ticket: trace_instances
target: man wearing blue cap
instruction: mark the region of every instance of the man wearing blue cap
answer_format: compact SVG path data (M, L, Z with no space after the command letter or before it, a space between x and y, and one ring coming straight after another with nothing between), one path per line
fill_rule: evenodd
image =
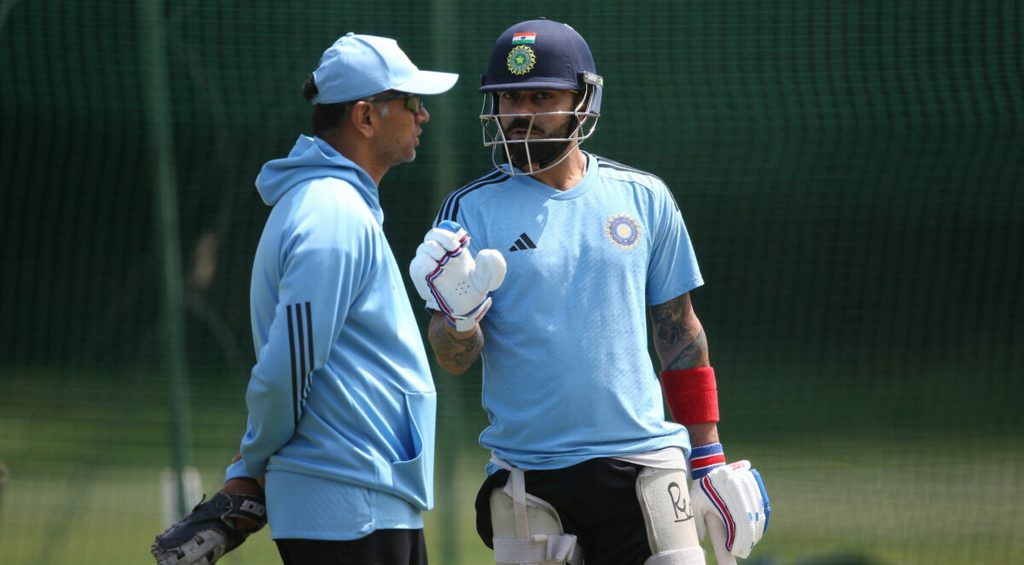
M480 358L483 364L483 401L490 421L479 440L493 454L477 499L477 529L499 564L694 565L706 563L699 539L709 530L720 565L748 555L767 527L769 505L759 474L745 460L728 466L718 436L717 390L705 335L688 295L703 282L679 207L666 185L658 177L581 150L579 145L592 134L599 116L604 83L585 40L567 24L538 18L511 26L497 39L481 83L485 146L491 147L495 170L448 195L410 267L411 278L433 314L428 336L441 366L458 375ZM648 351L647 314L651 317L661 372L656 372ZM663 406L666 400L675 421L666 421Z
M227 469L225 486L211 500L199 504L188 516L156 538L152 551L160 564L209 564L242 543L245 537L269 521L283 564L363 564L426 565L422 512L433 506L432 492L436 398L426 354L400 272L382 228L384 216L379 203L379 184L391 166L414 160L423 125L430 117L420 97L449 91L459 76L417 69L393 39L349 33L328 48L304 87L304 96L313 104L312 137L300 135L288 156L265 163L256 181L257 191L271 210L255 255L251 288L251 317L256 356L247 391L248 423L239 454Z

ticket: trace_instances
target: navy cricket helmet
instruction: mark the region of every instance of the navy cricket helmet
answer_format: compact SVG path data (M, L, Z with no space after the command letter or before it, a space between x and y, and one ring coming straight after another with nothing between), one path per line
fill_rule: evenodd
M481 77L480 93L513 90L539 90L544 89L585 91L587 84L602 86L590 48L584 39L577 31L567 24L545 19L523 21L508 28L496 41L491 54L486 72Z
M503 32L494 44L486 71L481 77L480 92L484 94L484 103L480 117L484 131L484 147L492 147L492 160L497 167L501 161L530 175L552 167L567 156L570 143L580 143L592 134L600 114L603 80L597 73L591 50L582 36L568 24L542 18L517 23ZM543 113L570 115L574 123L565 136L514 140L506 139L500 119L518 117L513 114L500 114L497 93L522 90L568 90L578 93L578 104L572 111ZM529 114L531 120L542 114ZM499 152L504 152L504 158L499 159Z

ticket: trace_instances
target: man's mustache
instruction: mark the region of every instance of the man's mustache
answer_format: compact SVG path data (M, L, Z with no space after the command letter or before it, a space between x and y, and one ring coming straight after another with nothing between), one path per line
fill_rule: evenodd
M510 124L505 129L506 133L516 129L526 129L531 137L544 134L543 129L537 126L535 123L531 126L532 120L520 117L521 118L514 118Z

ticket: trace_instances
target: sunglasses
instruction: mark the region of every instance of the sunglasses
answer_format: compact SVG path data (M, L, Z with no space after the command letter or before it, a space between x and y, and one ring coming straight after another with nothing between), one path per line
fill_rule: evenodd
M404 104L405 108L417 114L421 112L423 108L423 101L421 95L416 94L400 93L384 94L364 99L368 102L380 102L403 99L406 100Z

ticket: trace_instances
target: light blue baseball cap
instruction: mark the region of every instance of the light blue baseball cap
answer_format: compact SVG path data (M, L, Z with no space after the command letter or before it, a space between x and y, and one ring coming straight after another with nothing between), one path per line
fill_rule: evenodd
M395 90L412 94L429 95L440 94L452 88L458 79L458 74L442 72L420 70L399 47L394 39L369 35L358 35L351 32L340 38L324 52L318 66L313 74L318 93L312 100L312 104L329 104L358 100L389 90Z

